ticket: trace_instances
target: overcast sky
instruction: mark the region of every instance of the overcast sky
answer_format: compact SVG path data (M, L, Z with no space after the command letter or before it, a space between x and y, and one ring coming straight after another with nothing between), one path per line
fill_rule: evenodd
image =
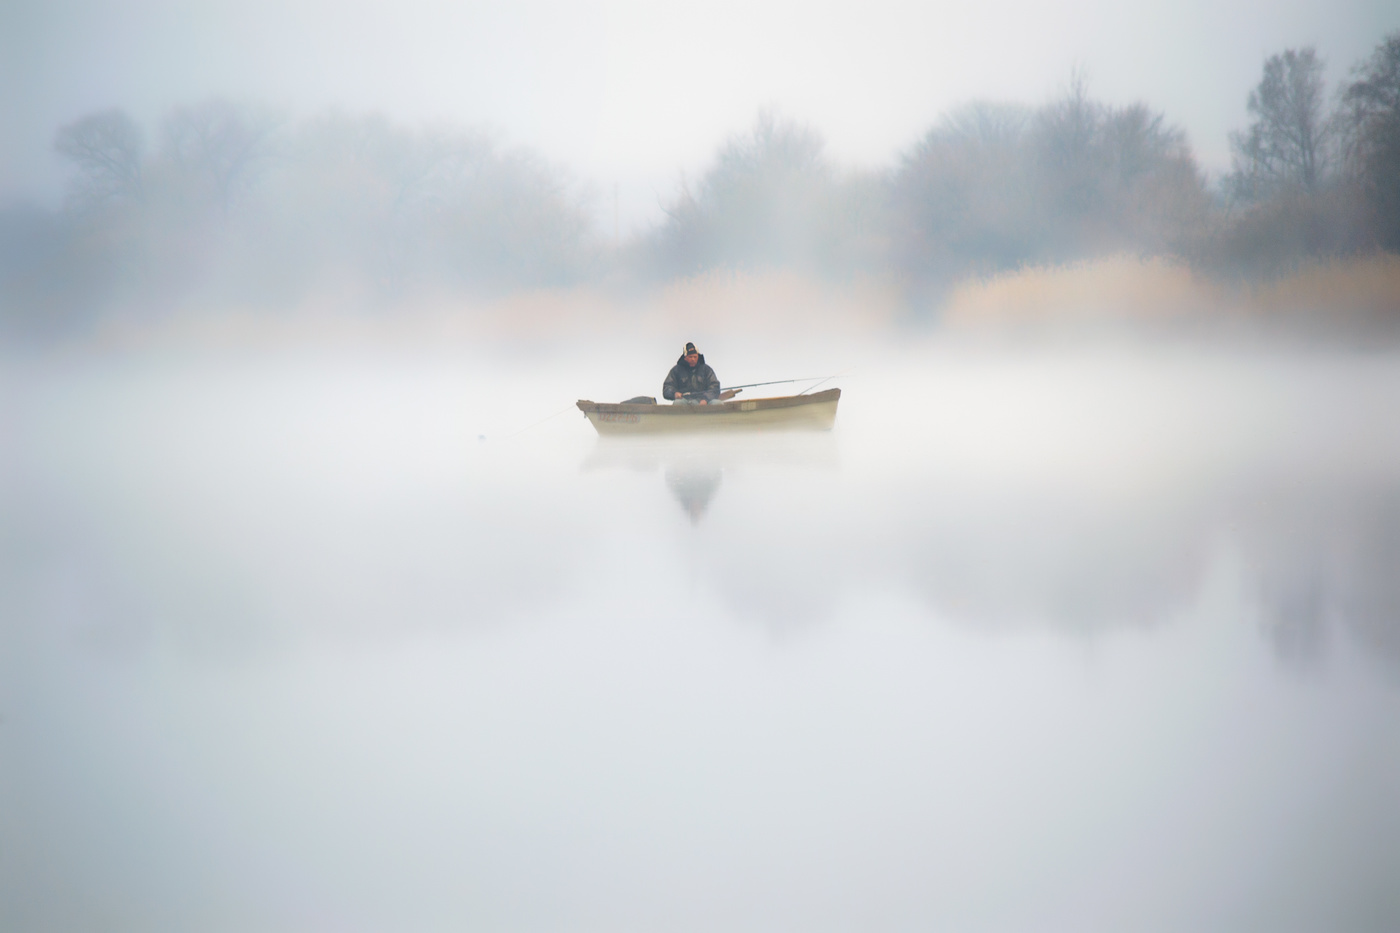
M327 109L377 110L408 123L443 121L490 128L504 144L535 148L599 191L600 215L611 215L613 185L618 186L624 229L654 221L681 173L698 174L726 136L747 127L765 105L819 128L836 158L853 166L889 165L949 107L976 98L1040 103L1064 88L1073 66L1085 69L1093 96L1116 104L1144 100L1185 128L1205 168L1228 167L1227 132L1245 123L1245 102L1265 56L1291 46L1315 43L1335 83L1389 32L1400 28L1400 4L1390 0L1178 0L1138 4L1114 0L941 4L870 0L838 3L741 0L678 3L619 0L370 3L359 0L123 0L3 0L0 17L0 203L23 199L57 204L63 175L50 146L54 128L93 110L121 105L151 128L169 106L214 95L267 102L295 116Z

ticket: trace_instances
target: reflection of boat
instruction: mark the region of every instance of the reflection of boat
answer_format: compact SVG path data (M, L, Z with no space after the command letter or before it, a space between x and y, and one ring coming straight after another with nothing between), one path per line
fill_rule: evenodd
M697 524L704 516L711 500L721 485L722 479L722 470L716 466L692 465L683 465L666 469L665 477L667 485L690 517L692 524Z
M829 430L833 427L841 389L831 389L814 394L749 400L734 400L705 405L667 405L626 403L612 404L580 400L576 404L600 434L632 434L740 429L782 430L788 429Z
M666 486L695 524L701 521L728 475L786 477L803 470L832 470L838 467L836 435L825 431L790 431L769 433L752 431L718 432L700 434L642 433L635 436L606 434L580 465L583 472L612 471L652 474L662 470Z

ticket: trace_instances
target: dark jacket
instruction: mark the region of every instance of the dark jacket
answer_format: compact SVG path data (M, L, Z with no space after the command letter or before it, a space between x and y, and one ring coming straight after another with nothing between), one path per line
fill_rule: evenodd
M664 399L674 400L679 393L697 399L703 398L712 401L718 401L721 389L720 383L714 371L706 364L702 353L695 367L691 367L686 363L684 353L672 368L664 381L662 393Z

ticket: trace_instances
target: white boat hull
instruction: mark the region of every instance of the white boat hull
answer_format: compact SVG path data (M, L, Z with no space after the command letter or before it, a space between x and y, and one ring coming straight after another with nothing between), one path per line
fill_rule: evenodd
M810 395L732 401L703 405L610 404L581 400L576 404L601 435L632 435L682 432L744 430L830 430L834 424L841 389L832 389Z

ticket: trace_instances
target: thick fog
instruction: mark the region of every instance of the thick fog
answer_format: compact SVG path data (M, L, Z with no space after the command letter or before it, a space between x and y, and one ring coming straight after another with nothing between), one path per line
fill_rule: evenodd
M728 382L769 374L774 362L848 372L833 433L600 441L569 401L653 391L668 362L663 341L563 341L546 349L458 344L88 352L7 365L3 516L3 908L6 928L702 929L771 928L1378 929L1399 919L1400 737L1400 444L1396 355L1091 344L1019 346L922 338L898 348L857 336L795 348L764 335L710 339L703 349Z
M1314 42L1326 52L1334 81L1400 20L1386 5L1366 2L1204 3L1161 4L1131 9L1101 0L1051 7L1025 2L954 9L894 2L806 4L801 10L773 2L689 4L542 0L448 5L416 1L393 4L206 0L189 10L156 0L112 4L99 0L15 1L0 9L0 69L0 199L28 196L38 179L52 195L61 181L45 145L55 126L92 111L121 105L150 122L175 105L212 96L269 101L304 114L335 107L386 112L408 122L449 122L497 128L511 141L578 168L606 188L618 183L627 216L644 225L658 220L657 195L669 196L679 170L700 172L707 152L763 106L777 106L829 132L837 158L872 167L909 144L941 113L970 98L1039 102L1055 94L1076 62L1088 69L1105 99L1120 105L1148 99L1186 127L1212 171L1229 168L1225 136L1245 118L1245 95L1265 53Z
M436 8L300 4L18 4L0 10L0 852L0 930L388 930L1387 930L1400 921L1400 206L1400 15L1372 4L1061 9L527 4ZM657 396L688 340L743 403L840 388L834 429L601 437L576 404Z

